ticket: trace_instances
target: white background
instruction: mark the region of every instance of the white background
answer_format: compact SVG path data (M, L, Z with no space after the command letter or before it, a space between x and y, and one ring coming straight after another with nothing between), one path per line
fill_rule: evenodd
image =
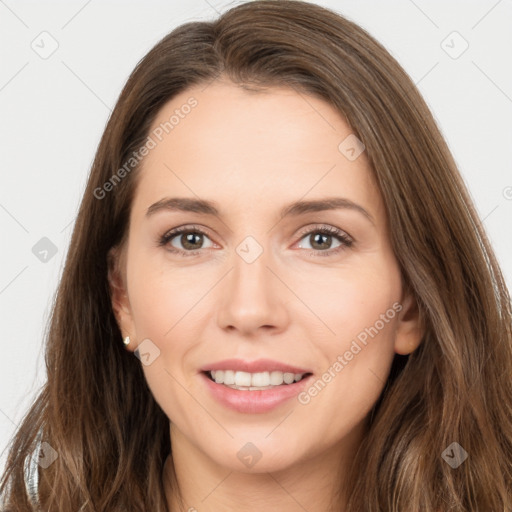
M5 463L7 443L45 378L42 340L85 182L98 143L108 117L130 72L150 48L176 26L191 20L209 20L240 2L189 1L144 1L69 0L60 2L0 0L0 139L1 143L0 226L2 243L0 273L1 354L0 363L0 471ZM510 288L512 288L512 65L512 4L511 0L435 1L420 0L380 1L333 0L316 2L334 9L364 27L386 47L418 85L446 137L490 237ZM48 237L59 251L44 264L32 253L32 248L42 237ZM45 60L30 46L51 48L50 35L39 36L45 30L58 42L58 49ZM470 46L456 60L446 53L441 44L452 46L452 53L462 48L463 41L451 33L456 30Z

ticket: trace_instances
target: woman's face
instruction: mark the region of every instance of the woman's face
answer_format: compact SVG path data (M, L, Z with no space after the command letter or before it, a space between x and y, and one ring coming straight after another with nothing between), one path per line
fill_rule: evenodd
M373 180L365 152L342 117L326 102L282 87L255 93L218 81L206 87L193 87L177 96L161 110L151 129L149 142L131 212L128 240L120 261L121 274L111 278L114 308L123 334L131 336L130 350L140 344L139 354L147 381L156 400L171 421L171 437L218 465L241 471L276 471L330 452L340 455L357 442L365 418L382 391L395 353L407 354L416 348L420 340L415 303L402 289L399 268L391 248L384 204ZM222 383L235 383L271 389L241 390ZM296 370L306 375L294 384L278 383L295 377ZM215 384L204 370L218 369ZM261 366L243 366L263 359ZM177 228L185 228L185 233L168 233Z

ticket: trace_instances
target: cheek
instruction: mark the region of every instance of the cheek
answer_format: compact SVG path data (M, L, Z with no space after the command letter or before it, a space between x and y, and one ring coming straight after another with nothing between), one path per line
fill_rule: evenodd
M211 277L202 279L197 273L191 278L191 270L179 271L170 269L168 263L152 260L142 251L132 255L127 266L130 303L138 343L146 339L151 340L158 355L150 365L142 365L149 386L155 399L170 417L169 404L175 404L173 408L179 407L180 402L186 403L190 398L189 394L182 396L181 390L183 385L187 390L192 385L196 369L190 366L190 353L194 351L205 325L197 316L200 309L198 305L210 286Z
M367 265L353 266L330 272L329 279L317 279L314 286L304 281L302 294L308 298L308 305L326 327L323 338L332 346L342 347L353 338L378 323L379 330L388 335L390 331L388 327L389 321L396 317L396 312L393 308L393 304L399 300L401 295L401 282L398 268L393 263L382 260L378 262L371 262ZM381 316L385 316L385 329L382 327ZM331 340L327 332L331 331Z
M323 335L315 337L315 349L323 366L320 370L320 383L311 390L311 398L318 393L319 398L317 403L341 403L353 412L369 410L379 395L387 379L394 354L394 342L398 316L400 309L401 283L399 270L394 261L381 256L378 260L370 261L368 265L360 265L336 273L336 278L329 281L320 282L320 286L310 287L314 291L309 304L323 321L322 328ZM305 395L305 402L310 398Z
M195 274L191 276L192 270L180 271L172 268L171 264L165 260L164 249L159 249L160 253L152 254L142 251L134 251L127 265L130 304L138 338L150 338L161 344L166 340L171 338L175 329L186 329L187 323L185 316L197 303L207 290L204 280Z
M354 429L368 414L380 396L387 380L394 356L394 333L396 329L398 310L381 295L380 300L362 302L351 308L349 302L338 318L335 327L337 335L335 340L316 346L323 364L314 381L298 397L299 402L304 409L301 413L310 422L309 431L322 438L327 445Z

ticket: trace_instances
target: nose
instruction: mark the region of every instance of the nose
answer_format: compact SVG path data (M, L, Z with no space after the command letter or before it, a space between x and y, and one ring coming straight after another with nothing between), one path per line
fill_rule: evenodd
M290 292L277 276L278 272L269 266L270 258L265 250L258 258L250 263L246 261L235 252L232 261L233 268L223 280L223 285L220 291L220 297L217 318L218 326L224 330L238 331L242 336L257 336L259 332L277 333L286 329L289 321L289 315L285 305Z

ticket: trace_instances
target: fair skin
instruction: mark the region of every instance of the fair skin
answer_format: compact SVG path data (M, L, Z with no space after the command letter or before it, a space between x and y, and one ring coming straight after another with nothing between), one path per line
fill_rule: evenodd
M202 512L274 510L326 512L364 434L364 421L383 389L395 353L408 354L418 347L422 334L415 300L402 289L399 267L392 251L383 200L374 182L365 152L351 162L337 147L352 131L340 115L325 101L284 88L271 88L264 92L249 92L229 82L217 81L207 87L193 87L172 99L159 113L152 129L164 122L193 95L199 103L145 158L131 211L128 238L118 260L120 272L110 274L114 310L123 336L131 336L130 351L148 337L161 354L143 369L153 396L169 418L173 458L168 460L164 474L170 511L181 510L168 485L173 464L186 509ZM396 302L403 306L307 405L294 398L268 412L253 414L230 410L208 394L198 368L226 358L256 359L267 358L307 368L319 379L349 348L358 334L376 323ZM366 210L372 220L356 209L340 208L279 218L279 211L291 202L343 196ZM164 210L146 216L149 207L166 196L215 201L220 215ZM250 264L235 249L250 235L264 251ZM158 239L174 227L193 225L205 231L205 236L180 234L159 247ZM263 456L251 467L246 467L236 455L250 441ZM335 252L345 244L333 235L322 236L313 229L325 226L337 228L353 239L353 244ZM171 252L171 248L197 253L190 257Z

